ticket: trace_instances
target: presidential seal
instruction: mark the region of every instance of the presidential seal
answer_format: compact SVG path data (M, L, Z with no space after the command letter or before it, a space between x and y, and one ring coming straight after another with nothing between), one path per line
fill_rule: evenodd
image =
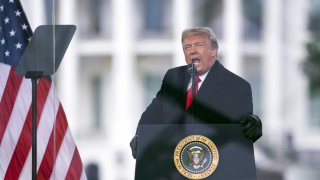
M219 159L219 155L218 150L215 144L208 138L204 136L200 135L192 135L187 137L186 137L179 142L176 147L174 153L174 162L175 166L180 173L184 176L189 179L203 179L208 177L214 172L218 165Z

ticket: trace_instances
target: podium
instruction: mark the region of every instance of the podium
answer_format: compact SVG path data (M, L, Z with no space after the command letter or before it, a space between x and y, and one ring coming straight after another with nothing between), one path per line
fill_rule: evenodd
M256 171L253 147L253 143L243 136L241 124L160 124L158 125L140 125L137 132L138 136L137 153L137 157L135 173L135 180L173 180L196 179L219 180L256 180Z

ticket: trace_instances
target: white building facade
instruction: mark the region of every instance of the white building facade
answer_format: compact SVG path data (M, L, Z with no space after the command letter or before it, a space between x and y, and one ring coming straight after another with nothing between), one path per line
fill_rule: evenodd
M254 112L260 116L263 122L263 136L256 144L257 167L263 171L273 171L271 166L276 163L281 169L280 173L283 179L294 179L291 167L296 166L305 168L311 171L310 179L317 176L311 168L320 163L320 115L315 111L320 105L309 97L308 85L309 81L303 70L302 65L307 55L305 44L309 41L310 33L308 28L310 8L320 0L214 0L89 0L75 0L48 2L41 0L21 0L33 30L39 24L52 24L51 16L55 16L55 24L75 24L78 28L55 78L58 89L58 94L66 112L72 132L76 140L84 165L94 164L98 166L100 179L121 180L133 179L135 162L131 155L129 143L134 134L140 116L160 87L163 76L167 69L185 64L181 43L181 33L186 28L196 26L211 26L217 35L220 48L218 52L220 61L230 70L248 80L252 85L254 102Z

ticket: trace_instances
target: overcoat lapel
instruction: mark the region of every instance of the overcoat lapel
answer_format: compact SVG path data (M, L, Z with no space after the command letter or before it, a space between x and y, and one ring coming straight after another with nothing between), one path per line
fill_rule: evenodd
M213 67L212 67L198 92L196 96L196 100L197 99L205 100L206 99L208 95L213 96L218 88L220 83L222 82L222 74L223 68L219 61L216 61Z

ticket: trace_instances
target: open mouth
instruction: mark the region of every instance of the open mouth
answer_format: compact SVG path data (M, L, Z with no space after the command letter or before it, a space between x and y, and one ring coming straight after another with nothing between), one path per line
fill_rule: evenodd
M192 64L193 62L196 66L200 63L200 59L198 58L193 58L192 60Z

